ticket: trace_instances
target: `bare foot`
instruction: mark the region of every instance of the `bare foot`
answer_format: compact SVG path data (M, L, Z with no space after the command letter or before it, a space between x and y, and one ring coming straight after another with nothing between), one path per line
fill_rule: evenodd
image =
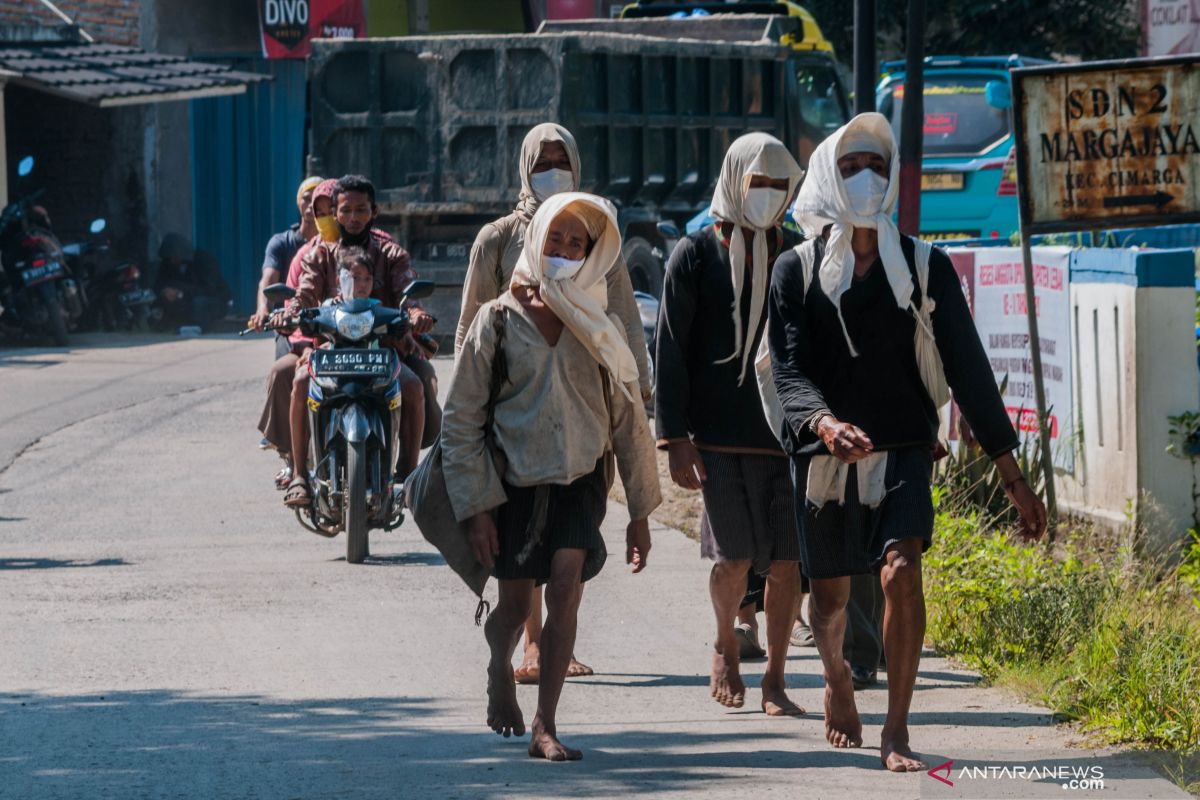
M727 656L719 652L714 652L712 672L710 683L710 693L721 705L731 708L740 708L744 705L745 691L745 686L740 676L736 645L733 645L731 654Z
M578 661L573 654L568 666L566 677L571 678L577 677L590 676L594 674L593 668Z
M492 651L492 656L487 671L488 678L487 691L488 696L487 725L495 732L507 738L513 735L523 736L525 732L523 717L517 700L512 668L502 643L497 640L491 625L487 624L485 628L485 635Z
M762 685L762 710L769 716L802 716L806 710L790 700L782 686L769 685L765 681Z
M535 643L525 646L522 662L514 673L515 682L525 685L537 685L539 681L540 671L539 665L540 653L538 645Z
M532 732L530 745L528 751L531 758L543 758L550 761L573 761L582 759L582 751L567 747L558 740L555 731L544 726L539 719L535 719Z
M911 749L908 742L907 730L894 734L885 729L881 740L880 757L885 768L894 772L914 772L927 770L927 765Z
M827 741L836 748L854 748L862 746L862 727L855 705L851 676L848 662L843 662L843 667L837 675L826 674L825 707L825 724Z

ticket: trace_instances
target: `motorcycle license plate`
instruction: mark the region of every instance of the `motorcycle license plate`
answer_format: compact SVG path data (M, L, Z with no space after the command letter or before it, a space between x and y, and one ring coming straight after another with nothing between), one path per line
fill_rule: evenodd
M150 303L154 301L154 295L152 291L147 289L142 289L123 293L119 298L121 303L125 305L136 305Z
M356 376L361 377L385 377L389 374L390 364L390 353L386 350L358 349L343 349L325 350L317 349L310 356L314 376L321 377Z
M47 262L41 265L22 270L21 274L24 285L29 286L35 285L57 277L61 274L62 270L61 265L57 262Z

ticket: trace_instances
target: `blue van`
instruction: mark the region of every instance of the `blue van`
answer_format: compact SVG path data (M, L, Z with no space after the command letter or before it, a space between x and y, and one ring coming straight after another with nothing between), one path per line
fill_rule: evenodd
M1014 142L1012 132L1010 69L1053 62L1013 55L972 57L930 56L924 60L924 126L920 230L922 238L937 239L991 238L1007 239L1019 229ZM899 141L905 82L904 61L883 62L882 77L877 89L877 109L889 119Z

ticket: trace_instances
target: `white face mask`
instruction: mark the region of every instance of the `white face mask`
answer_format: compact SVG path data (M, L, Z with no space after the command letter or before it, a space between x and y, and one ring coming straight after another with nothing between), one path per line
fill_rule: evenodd
M883 202L889 183L888 179L869 169L864 168L859 172L848 178L843 179L843 184L851 207L857 215L867 217L880 213Z
M351 270L339 270L338 276L340 293L343 300L348 301L354 297L354 279Z
M574 179L571 171L558 169L551 169L535 173L530 175L530 186L538 200L543 202L552 195L573 190L574 186Z
M780 214L787 199L787 192L778 189L768 188L752 188L747 191L742 210L743 216L750 225L757 229L766 229L773 226Z
M549 280L566 280L572 278L583 266L585 259L575 260L554 256L544 256L543 276Z

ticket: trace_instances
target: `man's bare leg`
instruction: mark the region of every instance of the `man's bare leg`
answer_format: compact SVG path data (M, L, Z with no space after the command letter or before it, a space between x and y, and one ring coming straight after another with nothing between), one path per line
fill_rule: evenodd
M710 575L709 589L716 620L716 632L710 688L710 693L721 705L732 708L739 708L744 705L745 687L740 675L739 647L734 633L734 625L739 603L746 591L746 578L750 565L750 560L731 560L715 562Z
M531 596L530 613L524 624L524 645L522 662L515 671L515 678L518 683L527 684L537 684L539 679L539 665L540 657L539 644L542 632L542 588L536 586L532 589Z
M517 699L511 664L511 660L523 622L528 617L531 592L534 582L530 580L499 580L499 601L485 623L485 635L491 651L491 655L487 671L488 679L487 689L488 699L487 724L493 731L506 737L525 735L525 726Z
M536 685L539 679L539 670L540 654L539 645L542 629L542 591L540 587L534 587L532 598L531 613L525 624L524 635L524 643L522 662L515 671L516 682L523 684ZM594 670L589 666L579 661L573 654L568 666L567 677L580 677L594 674Z
M809 621L823 665L826 684L824 705L826 737L833 746L839 748L859 747L862 743L862 727L856 708L849 664L843 658L842 652L846 622L845 610L850 590L850 577L827 579L812 579L809 603Z
M302 477L307 481L309 441L307 403L309 387L309 379L307 369L307 358L302 358L296 366L289 410L289 418L291 437L293 476Z
M886 554L880 577L886 599L883 626L884 645L888 661L888 710L881 738L881 760L887 769L898 772L922 771L928 767L914 754L909 745L908 718L918 668L926 621L921 572L922 540L910 538L893 545Z
M581 751L566 747L557 739L556 712L577 632L578 611L582 595L581 575L586 553L584 549L570 548L555 551L551 565L551 575L546 587L547 616L540 642L541 651L538 708L533 722L529 753L531 757L544 758L553 761L577 760L582 757Z
M397 472L402 479L406 479L415 469L419 461L425 418L424 387L419 377L407 367L402 365L399 381L400 387L402 415L399 433L402 451Z
M799 573L797 563L793 561L773 561L767 576L765 594L766 634L768 664L761 683L763 711L770 716L798 716L805 713L804 709L792 702L787 696L785 690L785 669L789 640L799 600Z

